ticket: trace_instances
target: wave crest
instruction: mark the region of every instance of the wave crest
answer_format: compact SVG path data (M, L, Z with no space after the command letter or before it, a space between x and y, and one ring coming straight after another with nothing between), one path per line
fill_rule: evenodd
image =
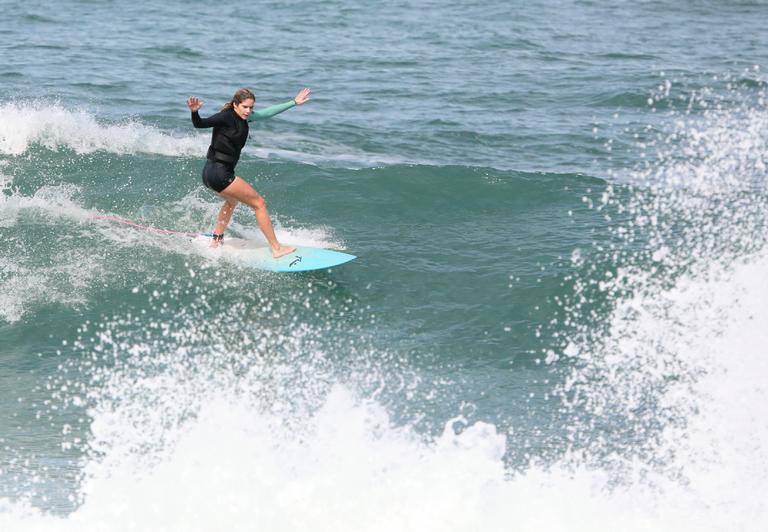
M80 154L102 151L121 154L144 153L172 156L198 156L204 152L206 143L201 137L177 137L133 120L111 124L100 121L93 115L83 110L68 110L58 104L37 101L23 103L13 102L0 104L0 113L3 117L0 127L0 155L20 156L36 144L52 150L70 149Z

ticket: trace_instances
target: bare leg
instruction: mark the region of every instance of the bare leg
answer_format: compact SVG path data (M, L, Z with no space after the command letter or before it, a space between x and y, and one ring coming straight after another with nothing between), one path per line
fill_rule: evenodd
M225 199L225 202L221 208L218 216L214 231L215 234L223 234L231 219L233 213L238 203L236 200L229 199ZM218 247L219 243L215 238L211 242L211 247Z
M294 247L280 245L276 237L267 209L266 202L260 194L244 180L238 176L227 188L219 193L228 203L232 202L236 205L238 201L249 205L254 211L258 225L268 242L272 250L273 257L277 258L295 251ZM228 216L231 217L231 211Z

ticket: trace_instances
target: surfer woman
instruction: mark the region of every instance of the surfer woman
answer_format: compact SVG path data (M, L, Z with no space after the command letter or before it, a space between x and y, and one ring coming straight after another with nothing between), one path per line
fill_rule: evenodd
M192 114L192 123L197 128L213 128L212 141L207 153L207 160L202 173L203 183L222 197L225 201L218 215L211 245L217 247L222 241L224 232L238 203L244 203L254 210L258 224L269 244L275 258L291 253L295 248L280 244L277 239L263 197L241 177L235 175L235 168L249 133L248 119L266 119L297 105L301 105L309 100L310 89L304 88L291 101L254 111L255 95L249 90L244 88L238 90L221 111L207 118L201 118L198 112L204 103L195 97L188 98L187 104Z

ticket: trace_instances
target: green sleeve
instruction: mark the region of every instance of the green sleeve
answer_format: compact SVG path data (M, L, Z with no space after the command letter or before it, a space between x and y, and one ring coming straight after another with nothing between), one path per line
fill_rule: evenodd
M290 100L289 102L273 105L269 107L262 109L258 110L254 110L249 117L249 121L261 120L270 118L297 105L294 100Z

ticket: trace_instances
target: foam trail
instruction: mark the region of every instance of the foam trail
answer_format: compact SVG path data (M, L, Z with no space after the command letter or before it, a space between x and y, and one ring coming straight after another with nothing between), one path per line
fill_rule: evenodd
M12 323L21 319L31 305L46 302L54 302L78 305L85 301L85 294L92 281L98 278L101 270L97 262L84 259L76 250L66 247L57 254L55 262L41 261L31 251L36 246L28 244L14 248L12 253L0 257L0 320ZM43 186L31 196L0 192L0 228L9 228L17 226L22 213L35 212L50 220L53 225L62 219L83 223L93 212L79 206L74 199L78 192L78 188L71 185Z
M7 190L9 181L0 173L0 185L6 192L0 194L0 228L16 227L22 218L32 216L38 221L51 226L50 241L24 240L25 244L0 258L0 319L10 323L17 322L38 304L55 302L74 307L86 303L93 287L123 273L123 267L108 260L109 255L116 257L124 251L138 246L153 249L147 260L161 260L156 252L198 256L207 262L218 260L219 256L206 246L190 245L187 238L171 238L175 236L198 237L202 232L165 229L157 226L171 223L200 228L199 220L204 219L209 223L215 219L216 204L188 197L179 201L181 221L170 222L166 219L155 219L154 224L138 223L117 215L84 208L78 204L79 188L73 185L42 186L30 196ZM327 227L287 228L276 225L276 232L279 238L292 244L339 249L344 247ZM259 228L232 223L232 228L246 238L264 240ZM161 238L146 238L145 232L160 234ZM94 249L110 249L110 254L95 253ZM86 247L71 244L78 241L90 242ZM41 247L47 249L45 254L34 251ZM174 209L174 205L166 205L164 212ZM99 236L105 240L94 247ZM88 231L87 239L83 240L83 231ZM133 267L141 267L140 263L134 262Z

